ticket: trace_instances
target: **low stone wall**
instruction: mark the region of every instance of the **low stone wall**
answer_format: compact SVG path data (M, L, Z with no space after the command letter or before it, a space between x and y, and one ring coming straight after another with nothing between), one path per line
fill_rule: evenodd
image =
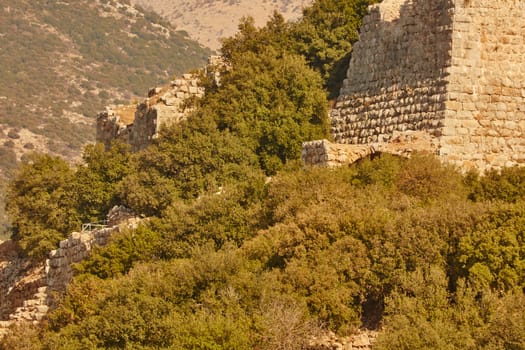
M388 142L363 144L341 144L333 143L327 140L321 140L306 142L302 144L302 156L303 164L307 166L326 166L331 167L347 165L375 154L386 153L404 157L409 157L414 152L425 152L435 154L438 152L438 140L434 137L424 132L412 132L408 131L403 133L393 133L393 138Z
M327 140L315 140L317 141L304 142L302 146L302 156L303 164L308 165L314 165L331 167L354 163L357 160L362 159L373 154L373 148L369 145L359 145L337 144L331 142Z
M73 277L73 264L78 263L87 258L90 252L94 246L103 246L108 243L110 236L124 228L135 229L141 220L131 216L130 212L116 206L108 215L114 226L90 231L74 232L66 239L60 242L58 248L50 252L49 257L43 265L30 267L27 262L18 255L3 256L0 266L1 285L0 300L2 304L0 315L0 336L5 335L12 323L25 322L38 322L44 318L48 311L53 306L55 293L63 293Z
M109 228L105 228L97 230L84 232L75 232L71 234L69 238L60 242L59 248L50 252L49 257L45 263L45 277L48 292L59 291L64 291L71 280L73 276L73 270L72 265L80 262L88 257L93 246L102 246L106 245L112 233L119 232L119 226Z
M45 285L43 274L44 270L42 266L33 266L30 262L23 258L15 242L8 240L0 244L0 329L3 321L9 320L9 315L14 314L18 308L32 306L33 303L25 304L25 301L34 299L35 295L43 291L41 288ZM38 299L44 298L39 294Z
M2 278L9 272L12 276L11 280L2 281L2 299L7 302L1 310L0 319L0 335L5 334L10 324L21 322L38 322L43 319L54 302L54 296L56 292L64 292L73 275L72 264L80 262L88 256L93 246L97 245L102 246L107 243L110 235L121 230L118 226L87 232L74 232L68 239L61 241L58 249L51 251L49 258L45 262L44 267L40 266L28 269L18 268L2 269Z

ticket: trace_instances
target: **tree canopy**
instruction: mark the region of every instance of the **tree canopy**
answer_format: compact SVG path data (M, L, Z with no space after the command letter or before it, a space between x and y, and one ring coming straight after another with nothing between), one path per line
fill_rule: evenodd
M341 169L299 167L301 142L327 137L326 100L322 70L329 71L339 55L323 53L324 44L311 45L311 57L300 53L310 41L328 40L330 26L340 38L351 34L351 25L357 26L368 2L341 2L318 0L296 24L286 23L276 14L264 28L255 28L251 19L242 21L239 34L224 41L223 51L231 69L223 72L220 85L211 87L187 121L165 128L148 149L132 155L119 143L107 151L100 146L89 146L84 153L85 164L73 168L58 158L41 155L22 165L8 189L9 211L16 239L28 255L39 259L82 220L99 220L113 203L124 204L149 218L137 230L121 230L106 246L94 248L90 257L75 267L75 278L44 323L17 328L0 342L0 349L304 349L313 335L330 330L346 336L360 327L383 329L375 345L377 349L525 349L525 322L520 307L524 301L525 279L525 168L512 168L479 176L473 173L463 174L428 154L414 154L409 160L384 154ZM298 43L290 39L300 34L305 36ZM308 32L318 24L321 29L314 34ZM338 11L351 13L342 19Z

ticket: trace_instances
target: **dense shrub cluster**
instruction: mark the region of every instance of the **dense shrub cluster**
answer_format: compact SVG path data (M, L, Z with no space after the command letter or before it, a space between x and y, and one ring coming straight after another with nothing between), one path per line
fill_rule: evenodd
M115 235L107 246L96 248L90 258L77 266L75 279L45 323L38 327L22 326L0 344L3 349L303 349L310 336L327 329L346 334L359 327L383 327L377 349L523 349L525 345L525 322L520 306L525 300L525 202L523 195L525 168L513 168L479 177L475 174L463 175L430 155L416 154L409 160L386 155L338 169L298 167L301 141L326 136L326 102L319 67L312 67L285 42L291 26L275 16L265 28L257 29L245 20L238 36L225 40L225 55L235 69L224 73L221 87L209 89L195 113L185 123L168 128L147 150L130 156L125 147L117 144L108 152L97 146L85 149L85 165L74 170L58 159L41 155L22 167L9 188L9 210L17 239L28 254L36 258L80 221L100 219L112 204L121 203L150 218L139 229ZM56 206L43 205L51 200Z
M324 327L344 334L362 326L383 326L386 331L379 337L378 349L521 349L525 341L523 318L518 306L524 301L525 275L524 201L472 201L468 196L481 187L452 169L440 165L430 156L416 156L409 160L385 156L347 168L282 171L267 182L256 174L223 187L220 193L207 193L194 200L177 199L140 229L115 236L107 247L97 249L91 257L77 268L78 274L57 310L50 314L48 324L37 332L30 349L121 348L274 349L276 344L291 344L287 349L300 349L304 341ZM410 178L419 178L419 187L406 186ZM16 335L4 341L5 349L18 340ZM491 181L502 181L494 175Z

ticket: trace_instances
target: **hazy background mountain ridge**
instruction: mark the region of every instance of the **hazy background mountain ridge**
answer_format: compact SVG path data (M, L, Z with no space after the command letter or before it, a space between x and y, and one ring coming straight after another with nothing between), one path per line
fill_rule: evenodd
M311 4L313 0L261 0L257 1L249 0L133 0L131 1L148 9L153 10L165 17L180 30L188 31L189 36L202 44L215 50L220 48L220 38L232 36L237 32L239 20L244 16L252 16L258 26L263 26L274 11L281 13L287 20L297 19L301 16L303 8Z

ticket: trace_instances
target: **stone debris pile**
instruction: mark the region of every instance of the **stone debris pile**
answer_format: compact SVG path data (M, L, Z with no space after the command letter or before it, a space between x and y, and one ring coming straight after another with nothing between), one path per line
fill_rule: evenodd
M307 350L368 350L372 349L373 344L378 335L378 331L364 330L359 330L357 333L351 336L341 337L332 332L327 332L320 336L311 339Z

